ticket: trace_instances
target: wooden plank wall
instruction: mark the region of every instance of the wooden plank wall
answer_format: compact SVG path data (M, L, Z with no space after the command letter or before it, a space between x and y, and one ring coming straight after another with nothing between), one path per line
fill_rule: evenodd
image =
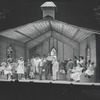
M63 43L59 41L58 42L58 60L64 60L63 54L64 56L63 50L64 52L63 48L64 50L63 45Z
M64 60L68 58L74 59L73 58L73 56L79 56L79 47L75 48L72 48L70 47L66 44L52 37L51 38L44 42L40 44L35 47L30 49L29 52L30 50L30 55L29 53L30 57L28 58L31 58L31 56L37 54L41 55L41 56L45 54L45 55L49 55L48 54L53 47L57 50L57 56L58 60Z
M0 37L0 64L5 57L6 59L6 52L7 46L8 48L10 44L12 44L16 52L16 56L14 57L19 58L21 56L25 58L25 48L24 44L14 40L1 36Z
M86 57L86 50L87 44L89 46L91 53L91 61L94 61L96 65L96 42L95 35L93 35L91 36L80 43L80 55Z
M74 51L73 53L73 48L69 47L68 45L64 44L64 59L68 59L69 58L73 59L73 58L74 54L73 56Z
M43 43L43 54L46 55L48 54L49 50L49 39L44 42Z

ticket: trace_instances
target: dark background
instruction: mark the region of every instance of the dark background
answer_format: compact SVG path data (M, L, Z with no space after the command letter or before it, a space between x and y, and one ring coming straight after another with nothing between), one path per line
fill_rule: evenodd
M98 30L100 31L100 25L96 18L95 13L93 9L97 8L100 4L100 0L50 0L52 1L56 4L57 8L56 17L57 20L63 21L67 23L91 29ZM9 13L6 13L5 19L1 19L0 22L0 31L2 31L6 29L12 28L29 23L42 19L42 12L40 6L47 0L0 0L0 11L2 11L2 9L6 9L10 11Z

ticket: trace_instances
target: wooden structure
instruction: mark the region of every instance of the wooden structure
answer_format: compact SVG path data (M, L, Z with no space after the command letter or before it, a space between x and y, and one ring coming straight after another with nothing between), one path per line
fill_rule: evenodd
M2 59L6 57L6 50L9 45L12 44L15 51L16 52L15 57L18 58L21 56L24 57L25 60L32 57L32 55L37 54L41 55L41 56L45 54L46 55L53 49L51 48L55 48L57 52L57 56L58 60L64 60L68 58L74 59L73 58L74 56L78 56L80 55L85 57L86 59L87 57L87 47L89 48L90 52L90 56L91 60L95 62L97 73L96 71L97 76L96 81L99 81L100 79L100 74L99 76L100 70L99 66L100 64L100 63L98 55L100 55L99 50L99 44L98 44L100 40L100 32L98 31L93 30L80 27L66 23L61 21L55 20L55 15L56 5L52 2L47 2L41 6L43 13L43 19L39 20L35 22L29 23L28 24L17 27L0 32L0 61L1 63Z

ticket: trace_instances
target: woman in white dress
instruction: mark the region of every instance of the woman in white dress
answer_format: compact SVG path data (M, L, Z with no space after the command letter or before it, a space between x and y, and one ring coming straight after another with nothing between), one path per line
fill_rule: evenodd
M5 58L1 64L0 71L2 76L3 74L4 76L4 70L7 65L7 62Z
M94 71L95 65L94 67L94 62L91 62L91 63L85 72L85 76L89 78L92 78L90 77L94 75Z
M11 80L12 70L11 72L12 67L12 63L8 62L7 61L7 65L4 70L4 75L6 75L8 80Z
M24 78L24 69L25 71L24 66L24 61L22 57L20 57L20 59L18 61L18 65L17 69L18 79L20 79Z
M79 63L78 63L76 68L72 69L71 70L72 74L70 74L71 79L74 81L79 82L80 81L80 77L82 73L83 68L81 67Z
M53 65L52 68L53 76L53 80L56 80L57 78L57 73L59 68L59 64L56 57L55 59L54 57L53 63L52 61Z
M34 61L35 68L36 70L36 74L39 74L39 67L38 67L41 60L38 55Z

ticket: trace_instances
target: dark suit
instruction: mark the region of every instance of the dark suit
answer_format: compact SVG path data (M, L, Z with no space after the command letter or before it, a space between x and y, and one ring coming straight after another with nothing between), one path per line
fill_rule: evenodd
M71 69L74 67L73 61L68 61L66 68L66 70Z
M67 79L69 82L71 78L70 77L70 73L71 73L69 69L72 69L74 66L73 61L68 61L66 68L67 72Z
M50 79L50 71L51 65L51 61L47 61L44 63L45 71L45 77L46 81L48 79Z

